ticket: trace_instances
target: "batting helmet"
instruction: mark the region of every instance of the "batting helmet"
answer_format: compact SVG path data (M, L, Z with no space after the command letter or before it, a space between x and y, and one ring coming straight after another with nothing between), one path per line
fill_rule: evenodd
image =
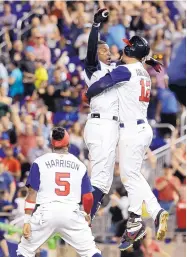
M148 55L150 51L150 48L148 42L142 37L138 36L134 36L129 40L127 39L123 39L123 41L127 44L124 49L124 52L128 57L132 57L136 58L140 60Z
M51 135L51 145L56 148L60 148L67 147L69 144L69 135L66 130L62 127L56 127L54 128L53 129Z

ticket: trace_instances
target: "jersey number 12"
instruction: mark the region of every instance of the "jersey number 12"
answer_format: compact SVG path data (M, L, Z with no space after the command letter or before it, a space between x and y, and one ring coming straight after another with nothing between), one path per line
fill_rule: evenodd
M63 190L56 188L55 187L55 191L56 195L61 196L65 196L69 195L70 191L70 183L67 181L61 180L65 178L70 178L70 173L66 173L56 172L55 175L55 183L59 186L63 186L64 188Z
M150 92L151 90L150 85L151 85L150 81L148 81L143 79L142 78L140 82L141 88L141 96L139 96L139 101L145 102L149 102L150 100Z

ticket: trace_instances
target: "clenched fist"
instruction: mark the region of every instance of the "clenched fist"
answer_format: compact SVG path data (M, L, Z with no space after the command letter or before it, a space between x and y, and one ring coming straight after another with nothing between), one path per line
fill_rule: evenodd
M96 24L101 23L105 21L106 21L107 18L109 14L109 11L105 8L101 9L99 9L94 16L94 23L98 23Z

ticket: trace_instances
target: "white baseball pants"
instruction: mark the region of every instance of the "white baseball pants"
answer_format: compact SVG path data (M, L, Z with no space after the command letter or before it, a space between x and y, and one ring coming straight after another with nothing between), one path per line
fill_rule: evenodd
M114 120L94 118L87 119L86 125L84 131L84 139L89 151L91 166L91 181L92 185L100 189L103 193L107 194L111 187L113 179L115 161L116 157L116 147L118 142L119 136L119 122Z
M119 149L119 161L120 173L122 181L128 193L129 202L130 204L129 211L139 215L143 214L142 213L142 204L144 200L146 205L147 210L151 217L155 220L158 213L161 208L149 185L146 180L141 173L141 169L143 160L147 149L151 143L153 134L152 129L148 123L138 124L140 125L135 124L131 125L120 128Z
M82 257L91 257L97 253L101 253L99 249L96 247L92 233L90 228L85 220L84 216L80 210L76 207L66 203L66 204L59 202L51 202L53 203L44 204L40 205L34 213L31 219L31 231L32 229L31 237L27 240L22 236L21 241L18 246L17 255L22 255L25 257L34 257L36 250L46 242L52 235L56 233L60 234L63 239L69 244L75 248L78 254Z

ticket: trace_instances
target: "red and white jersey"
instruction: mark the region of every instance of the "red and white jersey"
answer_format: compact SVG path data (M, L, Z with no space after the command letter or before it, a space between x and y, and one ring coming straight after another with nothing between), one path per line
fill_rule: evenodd
M56 201L62 202L70 204L77 204L81 202L81 195L92 191L91 183L87 174L87 170L85 165L77 158L71 154L48 153L36 159L32 165L26 185L31 187L37 191L37 195L36 204L41 204Z
M117 86L117 92L119 100L119 112L120 122L128 123L129 122L133 122L139 119L144 119L144 121L147 117L147 111L149 103L150 97L151 85L151 81L150 77L148 73L140 62L137 62L133 64L119 65L127 68L131 74L130 79L127 81L120 82Z

